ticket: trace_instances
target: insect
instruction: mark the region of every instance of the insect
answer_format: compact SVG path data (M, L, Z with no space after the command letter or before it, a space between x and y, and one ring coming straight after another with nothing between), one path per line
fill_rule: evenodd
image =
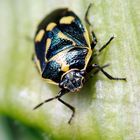
M102 67L97 64L91 64L90 61L92 60L94 52L93 50L97 43L96 37L93 31L90 31L88 27L92 26L88 19L88 15L91 4L90 4L85 14L85 27L82 23L78 16L74 12L67 9L58 9L54 11L42 20L37 29L34 40L35 50L34 61L39 72L42 78L46 80L49 83L54 84L59 86L61 90L59 92L56 96L48 99L44 101L37 105L34 109L38 108L44 104L55 99L57 99L71 110L72 114L68 122L70 124L75 114L75 109L73 106L61 99L61 97L67 93L71 93L79 91L83 86L85 82L85 79L88 73L95 69L102 72L106 77L112 80L126 80L126 78L115 78L102 69L108 65ZM100 52L112 41L114 37L111 37L106 44L101 47L98 52Z

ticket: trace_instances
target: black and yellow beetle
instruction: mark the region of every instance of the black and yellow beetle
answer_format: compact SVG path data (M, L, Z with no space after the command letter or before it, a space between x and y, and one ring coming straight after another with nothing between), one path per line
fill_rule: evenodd
M99 72L100 71L111 80L127 80L124 78L114 78L102 69L105 67L101 67L96 64L91 64L89 63L92 58L93 53L93 49L96 45L97 41L96 37L93 31L90 31L88 27L92 26L91 25L88 19L88 12L92 4L90 4L86 12L85 16L85 20L86 26L84 26L78 16L73 12L68 9L58 9L54 11L44 18L39 25L34 39L35 49L34 61L37 67L40 74L47 82L58 85L61 89L57 96L46 100L35 107L34 109L36 109L45 103L50 101L54 99L58 99L62 103L72 110L72 114L68 122L70 123L75 113L75 108L61 99L61 97L67 93L79 91L83 86L85 79L86 75L92 70L96 68ZM114 37L111 37L108 42L99 49L99 53L109 44Z

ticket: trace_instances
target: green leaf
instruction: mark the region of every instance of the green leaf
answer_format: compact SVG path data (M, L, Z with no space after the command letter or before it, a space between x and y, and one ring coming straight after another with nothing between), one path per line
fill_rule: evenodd
M140 8L139 0L132 1L128 0L117 0L113 1L107 0L104 1L98 0L93 1L93 6L90 11L89 18L93 26L93 29L98 39L98 45L95 47L98 49L113 35L117 36L108 47L101 54L98 58L98 63L102 65L110 63L110 67L106 68L107 72L116 77L126 77L128 82L118 81L113 81L109 80L101 73L99 73L88 81L80 93L66 95L63 99L68 102L76 108L76 114L71 125L68 125L67 122L72 112L62 104L57 101L53 101L43 106L37 110L33 111L33 107L34 107L43 100L56 95L59 90L56 86L50 85L43 81L37 72L31 59L34 49L33 38L38 24L43 17L54 9L62 7L68 7L77 13L83 21L86 9L91 1L85 0L79 0L75 1L69 0L51 0L34 1L23 0L1 0L0 9L1 9L0 16L1 22L0 31L0 62L1 66L0 73L0 113L5 114L13 118L32 126L36 127L45 132L50 134L50 138L57 140L61 139L65 139L69 140L73 139L80 140L112 140L133 139L138 140L140 137L140 92L140 77L140 48L139 50L140 42L140 25L139 27L140 16L139 12Z

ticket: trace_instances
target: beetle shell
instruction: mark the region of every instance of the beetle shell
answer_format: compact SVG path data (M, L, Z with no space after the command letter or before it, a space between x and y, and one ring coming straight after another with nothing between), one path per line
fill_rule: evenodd
M36 64L43 79L44 78L47 82L58 85L59 84L61 80L63 75L69 71L73 70L71 69L85 70L88 64L90 58L92 54L92 52L90 44L89 34L87 30L83 25L81 21L75 13L66 9L59 9L52 12L52 13L45 17L39 25L34 39L35 45L35 56Z

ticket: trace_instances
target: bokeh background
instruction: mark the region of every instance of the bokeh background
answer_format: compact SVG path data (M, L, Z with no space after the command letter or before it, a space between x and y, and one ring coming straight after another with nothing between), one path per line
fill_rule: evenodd
M140 140L140 48L140 1L138 0L84 0L31 0L0 0L0 140L82 140ZM93 29L98 39L98 43L95 49L98 49L114 34L116 37L104 52L99 56L97 61L101 65L109 63L112 65L105 69L115 77L127 77L127 82L118 81L118 82L109 80L101 73L99 73L88 81L80 93L70 94L62 98L76 107L76 115L71 125L67 124L71 111L57 101L50 102L39 109L35 111L32 110L35 105L44 100L55 95L59 91L58 87L45 83L39 76L31 59L34 49L33 38L38 24L48 13L57 8L63 7L67 7L74 11L83 21L85 12L90 2L94 4L90 11L89 18L93 26Z

